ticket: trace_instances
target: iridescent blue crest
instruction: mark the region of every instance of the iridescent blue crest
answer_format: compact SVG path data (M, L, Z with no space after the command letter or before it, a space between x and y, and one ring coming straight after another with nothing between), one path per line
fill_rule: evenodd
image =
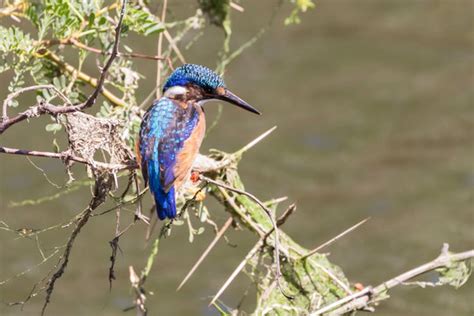
M220 76L210 69L204 66L193 64L185 64L177 68L170 76L166 82L163 88L163 92L169 88L175 86L183 86L190 83L195 84L207 90L212 91L219 87L225 87L225 84L223 80Z

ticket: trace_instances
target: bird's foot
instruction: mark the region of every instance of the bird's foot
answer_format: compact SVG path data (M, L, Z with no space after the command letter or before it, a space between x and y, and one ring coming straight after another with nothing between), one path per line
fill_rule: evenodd
M190 180L193 182L191 183L197 184L195 183L199 182L200 178L200 173L197 171L192 171L191 173Z

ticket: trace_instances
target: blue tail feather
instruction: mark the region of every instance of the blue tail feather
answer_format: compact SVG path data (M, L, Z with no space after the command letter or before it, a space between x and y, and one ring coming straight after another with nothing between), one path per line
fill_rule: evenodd
M175 194L175 190L173 186L166 193L160 181L159 167L155 160L150 160L147 164L148 173L149 177L149 186L154 196L157 213L160 220L167 218L172 219L176 217L176 209Z
M160 220L167 218L174 219L176 216L175 191L173 186L168 192L164 192L161 188L157 188L153 193L154 195L157 213Z

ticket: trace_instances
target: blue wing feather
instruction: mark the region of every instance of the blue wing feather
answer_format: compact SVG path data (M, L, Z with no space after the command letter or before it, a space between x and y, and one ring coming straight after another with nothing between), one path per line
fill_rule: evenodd
M143 119L140 131L140 145L141 165L143 176L154 196L159 219L170 218L176 217L175 192L173 185L176 178L174 171L174 167L176 164L176 157L191 134L199 119L199 114L193 106L189 106L184 108L174 101L167 98L162 98L155 102L145 115Z

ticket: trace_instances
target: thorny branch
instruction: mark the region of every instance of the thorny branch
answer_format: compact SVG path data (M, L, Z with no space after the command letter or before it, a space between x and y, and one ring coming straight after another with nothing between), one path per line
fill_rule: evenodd
M248 192L234 188L225 184L211 179L207 177L201 175L201 179L206 182L210 183L236 193L247 196L257 203L265 212L268 216L272 224L273 228L267 233L263 239L264 242L267 238L274 230L275 236L274 240L275 244L274 251L275 249L276 274L276 279L279 287L282 294L289 299L293 299L291 295L286 294L281 285L280 281L281 275L280 258L279 237L277 224L272 211L265 206L259 199L252 194ZM211 306L217 298L217 294L216 296L210 304Z
M368 305L380 299L380 295L390 289L414 278L415 277L430 271L443 267L449 268L452 263L467 260L474 258L474 249L459 253L448 253L449 246L448 244L444 244L440 255L433 260L399 275L373 288L370 286L359 292L352 295L347 296L320 309L310 315L321 315L327 313L331 315L341 315L349 312L362 309L368 307Z

